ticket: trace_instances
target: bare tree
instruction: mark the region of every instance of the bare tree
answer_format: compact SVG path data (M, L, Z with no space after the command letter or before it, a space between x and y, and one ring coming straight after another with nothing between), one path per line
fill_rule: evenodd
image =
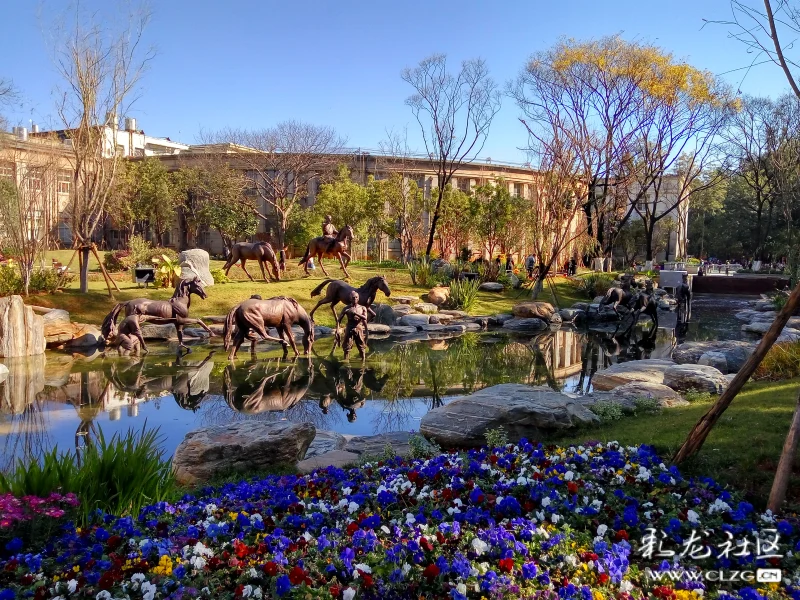
M96 13L88 14L78 5L56 23L54 43L56 68L63 81L59 90L58 113L65 127L65 134L72 150L73 186L70 214L74 242L81 250L80 292L88 292L88 262L93 234L104 218L106 203L112 190L122 158L117 153L117 116L127 112L135 98L133 94L148 63L154 55L154 51L141 49L142 36L149 19L149 12L143 8L118 25Z
M0 78L0 108L11 105L18 100L18 92L10 79ZM8 127L7 120L1 112L0 114L0 130L5 131Z
M416 92L406 100L420 126L427 154L434 161L437 175L437 197L430 225L426 256L430 256L434 244L437 224L445 191L455 172L464 165L475 160L485 144L491 123L500 108L501 97L484 61L480 59L464 61L458 74L454 75L447 70L446 54L435 54L421 61L417 67L404 69L400 77L414 88Z
M246 204L257 216L267 222L274 218L277 226L277 242L282 248L285 244L285 236L291 214L309 194L309 187L334 171L336 164L342 161L341 154L345 141L333 128L313 125L292 120L280 123L272 128L257 130L227 129L208 136L207 141L230 144L228 151L236 156L232 162L244 168L252 182L251 189L260 202Z

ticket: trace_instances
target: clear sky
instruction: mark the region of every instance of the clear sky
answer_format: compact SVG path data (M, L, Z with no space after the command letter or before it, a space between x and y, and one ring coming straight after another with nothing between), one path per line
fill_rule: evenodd
M703 19L723 19L730 15L728 0L605 0L518 1L430 0L312 2L301 0L152 0L153 18L145 35L158 52L142 82L140 95L131 112L145 133L194 144L201 130L214 130L229 126L263 128L291 118L337 128L351 147L377 148L389 128L401 132L406 126L411 148L422 149L418 126L405 102L411 88L399 78L402 69L433 53L444 52L456 67L463 58L484 57L495 80L502 85L516 75L532 53L549 47L562 36L582 39L617 33L624 37L654 43L697 66L717 74L747 66L753 57L719 25L703 26ZM22 93L24 105L9 114L13 125L57 125L53 92L57 79L47 46L48 29L53 15L67 6L66 0L4 0L0 28L0 78L11 78ZM511 100L506 98L482 154L495 160L524 161L525 134L517 120L519 111ZM776 96L788 89L781 72L773 65L763 65L748 72L737 71L724 77L744 93ZM83 4L105 6L114 0L83 0Z

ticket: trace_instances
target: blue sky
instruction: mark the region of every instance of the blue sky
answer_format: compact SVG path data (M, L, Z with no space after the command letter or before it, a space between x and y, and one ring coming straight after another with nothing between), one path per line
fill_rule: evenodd
M288 118L336 127L351 147L376 148L388 129L407 130L411 147L422 149L418 127L404 101L411 88L399 78L402 69L435 52L444 52L455 66L464 58L483 57L500 85L516 76L530 54L548 47L564 35L581 39L619 33L628 38L655 43L696 66L718 74L748 65L752 57L718 25L703 26L703 19L722 19L730 14L728 0L607 0L603 2L581 0L480 2L476 0L355 2L348 0L332 2L228 0L153 0L153 18L145 36L158 53L141 84L141 95L131 112L146 133L189 143L197 142L199 131L228 127L268 127ZM5 0L0 30L0 77L11 78L23 95L24 107L11 111L12 124L28 126L32 120L43 125L57 124L53 91L58 80L47 47L48 18L67 6L67 1ZM519 110L506 98L482 154L496 160L523 161L524 132L517 121ZM788 88L779 70L771 64L751 69L741 86L743 93L777 96ZM737 71L724 76L738 88L745 71ZM84 5L106 6L112 1L83 0Z

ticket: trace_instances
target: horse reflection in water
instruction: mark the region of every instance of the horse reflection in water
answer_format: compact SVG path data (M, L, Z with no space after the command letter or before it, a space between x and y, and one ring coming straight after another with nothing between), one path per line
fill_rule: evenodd
M226 366L224 373L223 388L223 395L228 406L238 412L250 415L268 412L285 411L299 403L307 393L314 377L314 371L308 360L296 360L285 366L281 366L281 361L277 359L266 364L254 362L245 368L236 369L231 365Z
M312 393L319 398L319 406L324 414L328 414L330 406L335 402L347 412L347 420L353 423L357 418L357 409L361 408L366 404L365 392L381 393L390 376L386 372L378 378L374 369L363 367L357 370L334 360L324 360L319 363L319 376L312 387Z

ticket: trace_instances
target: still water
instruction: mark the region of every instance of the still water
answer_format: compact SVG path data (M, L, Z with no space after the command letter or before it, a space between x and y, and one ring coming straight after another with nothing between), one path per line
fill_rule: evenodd
M150 344L151 352L143 359L117 357L116 351L88 356L51 352L41 356L4 361L11 371L0 389L0 470L7 470L18 459L32 458L56 446L60 449L79 449L102 431L107 437L132 428L159 427L165 450L171 453L187 433L195 428L246 419L307 421L319 428L355 435L417 429L423 414L457 396L500 383L538 384L574 393L590 392L593 373L617 362L645 358L668 358L676 344L684 340L737 339L742 335L732 313L745 307L742 300L697 298L688 327L677 327L674 314L662 313L655 337L647 335L647 326L635 330L629 337L613 336L613 325L605 331L589 331L566 328L534 336L509 335L495 331L446 339L372 338L369 357L363 365L358 358L345 362L330 354L331 338L319 339L312 359L281 360L279 351L264 344L255 361L245 351L231 364L219 344L195 344L192 354L176 359L175 346Z

